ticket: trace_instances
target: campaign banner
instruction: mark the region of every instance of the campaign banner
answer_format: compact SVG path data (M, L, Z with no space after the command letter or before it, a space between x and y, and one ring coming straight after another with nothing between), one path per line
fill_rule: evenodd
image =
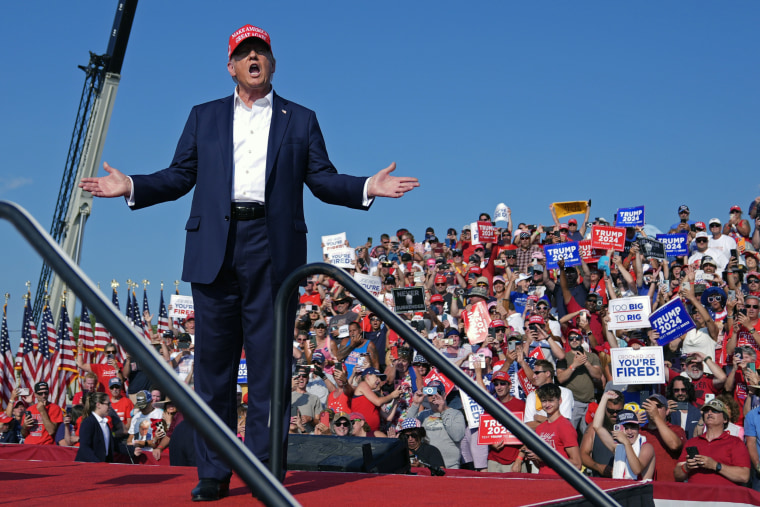
M598 262L600 257L606 254L606 250L596 250L592 248L591 244L591 240L584 240L579 242L578 242L580 257L587 263L591 263Z
M505 203L501 203L497 205L497 206L494 212L493 219L494 222L505 221L503 222L508 222L508 208Z
M528 355L528 356L537 360L545 360L546 358L544 354L541 346L536 346Z
M649 298L645 296L619 298L610 300L608 306L608 313L611 319L608 323L608 329L614 330L621 329L635 329L649 327L649 318L651 311L651 306Z
M470 344L478 344L484 342L488 336L488 331L491 321L488 311L487 305L483 300L472 307L472 311L464 310L463 315L466 335Z
M475 429L479 427L481 417L484 413L484 409L473 399L466 393L462 390L459 391L467 423L467 427L470 429Z
M423 379L424 383L426 386L431 382L435 380L440 382L444 385L445 393L448 396L455 386L453 382L435 368L433 368L429 374Z
M581 259L579 246L577 242L565 242L565 243L546 245L543 246L546 259L546 267L549 269L557 269L559 260L565 260L565 267L577 266L581 264Z
M322 236L322 244L323 254L328 254L332 251L346 246L346 232L335 234Z
M479 237L478 222L470 222L469 226L471 233L471 245L476 245L481 244L480 238Z
M169 312L169 317L176 320L182 321L190 314L194 314L194 305L192 296L188 296L173 294L170 297L170 303L171 309Z
M671 257L678 256L688 256L688 234L657 234L655 238L664 245L667 255Z
M408 287L404 288L397 288L393 289L394 309L395 313L420 312L425 312L426 308L424 294L424 287Z
M587 201L572 201L570 202L557 202L553 203L553 205L557 218L563 218L563 217L575 214L581 214L585 213L588 206L589 205Z
M623 251L625 246L625 229L617 227L594 225L596 226L592 226L592 235L591 240L592 244L592 248L605 250L612 249L616 251Z
M653 258L665 261L667 256L665 246L662 242L649 238L639 238L638 241L640 251L644 256L646 258Z
M614 384L618 385L637 384L665 384L665 378L663 349L659 346L643 347L636 350L630 347L610 349L611 359L611 370Z
M351 268L355 267L355 250L349 247L340 247L329 251L328 255L329 263L337 267L344 268Z
M496 234L496 230L491 222L483 221L478 221L477 224L478 238L479 242L484 243L493 243L497 241Z
M237 384L247 384L247 368L246 359L242 358L239 364L238 375Z
M354 276L355 281L375 297L377 298L380 294L382 287L382 282L380 278L381 277L366 275L356 272Z
M619 208L616 215L615 225L621 227L632 227L645 225L644 205L641 206L628 208Z
M480 417L479 424L478 445L493 445L502 442L506 445L522 445L521 441L495 419L491 415L483 413ZM524 412L512 412L520 421L524 420Z
M649 318L652 327L658 332L660 336L656 342L662 346L681 336L691 329L696 327L693 321L689 315L680 298L675 298L665 305L656 310Z

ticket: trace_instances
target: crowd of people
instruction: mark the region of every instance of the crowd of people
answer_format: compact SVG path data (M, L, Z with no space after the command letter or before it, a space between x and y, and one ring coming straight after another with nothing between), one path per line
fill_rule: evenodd
M554 227L512 224L510 215L501 225L484 212L477 220L496 225L496 240L480 244L472 241L473 231L448 229L440 240L431 226L418 241L407 228L381 236L380 244L364 244L355 249L356 262L349 272L379 277L382 289L377 297L393 310L393 289L423 286L426 311L398 314L448 360L462 369L575 466L589 476L760 487L758 432L760 425L760 381L756 372L760 298L760 217L757 212L759 198L750 204L747 221L740 206L730 206L728 219L694 220L687 204L677 207L675 223L665 233L687 235L688 255L663 258L649 256L638 240L647 237L643 227L627 227L625 251L603 251L594 262L583 260L579 266L548 267L543 245L588 239L594 226L611 224L601 217L589 222L590 205L583 221L560 223L553 207ZM308 278L301 297L295 332L291 432L324 435L400 438L407 443L413 463L439 468L462 468L498 472L553 473L531 449L507 439L491 444L479 443L479 425L471 420L459 392L434 366L335 281L322 275ZM694 323L693 329L659 346L659 334L651 327L620 329L610 326L609 303L616 298L647 296L653 311L680 298ZM611 365L612 349L654 347L662 349L665 382L660 384L616 384ZM479 344L468 336L467 322L474 310L485 305L490 318L489 336Z
M636 240L647 235L640 226L627 229L625 252L607 252L597 261L550 269L541 246L588 238L594 225L610 225L601 217L589 222L589 207L582 223L574 219L560 223L553 208L554 228L496 222L496 240L481 245L472 241L473 231L449 229L441 240L430 226L419 242L406 228L381 236L381 244L356 247L356 263L348 272L380 277L380 300L393 309L393 289L423 286L426 311L399 314L446 359L462 369L577 468L590 476L760 487L760 380L756 371L760 304L760 221L755 200L748 210L755 231L739 206L731 206L728 220L694 221L686 204L677 208L678 219L667 232L688 235L689 255L660 259L647 256ZM460 467L492 472L553 473L532 450L517 442L479 443L479 427L468 418L459 391L430 363L334 280L321 274L306 280L295 322L290 433L400 439L406 443L412 463L436 471ZM116 345L110 344L98 365L77 359L83 388L66 408L49 402L49 385L39 382L30 393L18 387L0 419L0 442L78 447L78 461L155 462L168 453L173 463L193 465L192 432L176 408L131 357L120 358ZM651 328L609 329L608 303L628 296L647 296L653 311L678 297L684 302L696 328L662 346L666 383L653 385L616 384L610 364L611 349L658 347L658 333ZM193 387L194 318L191 314L178 328L151 339L155 347L182 381ZM467 335L467 318L476 306L485 305L490 318L488 338L477 344ZM239 391L237 436L245 440L247 391ZM492 222L484 212L477 221Z

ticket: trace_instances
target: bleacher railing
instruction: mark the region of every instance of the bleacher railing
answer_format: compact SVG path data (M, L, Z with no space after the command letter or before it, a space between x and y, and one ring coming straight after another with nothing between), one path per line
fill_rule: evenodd
M286 370L293 340L291 325L294 317L287 308L293 305L296 290L302 280L314 274L323 274L332 277L350 292L365 306L422 355L460 389L472 398L488 413L503 425L588 500L598 506L610 507L619 505L614 499L582 473L504 407L498 400L482 389L469 377L438 351L433 345L382 303L368 292L345 271L326 263L314 263L299 267L286 278L280 289L275 302L275 335L276 341L273 374L274 379L270 417L270 468L276 475L283 467L283 419L285 403L289 403L290 398L285 391L286 381L291 376Z
M101 293L80 268L66 255L49 235L26 210L14 203L0 200L0 218L8 220L76 295L98 318L118 341L146 371L151 379L162 387L199 434L203 436L211 447L224 456L231 467L251 489L259 500L270 506L300 505L278 480L279 474L272 475L266 467L237 439L235 435L213 411L202 401L198 395L178 379L176 375L145 339L137 335L129 323Z

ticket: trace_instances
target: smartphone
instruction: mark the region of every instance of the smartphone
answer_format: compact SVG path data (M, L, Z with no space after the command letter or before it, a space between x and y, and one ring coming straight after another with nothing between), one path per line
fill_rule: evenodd
M321 414L320 419L320 423L324 424L325 426L329 428L330 426L330 413L326 411L325 411Z
M734 290L729 290L728 293L728 299L736 299L736 291Z
M698 451L697 447L691 446L686 448L687 452L688 459L694 459L698 453Z
M747 366L750 370L756 373L756 364L753 362L749 362Z
M367 243L370 245L372 245L373 241L373 238L372 237L368 237L367 239Z
M731 249L730 252L731 257L737 258L738 260L738 254L737 249Z
M707 403L711 401L715 398L715 394L710 393L706 393L705 396L705 403Z
M423 386L423 394L426 395L434 395L438 392L437 391L435 387L429 387L425 386L424 388Z
M513 341L508 342L508 351L515 351L516 349L517 341L513 340Z
M24 412L26 418L27 417L32 417L32 413L28 410Z
M688 410L689 403L687 402L677 402L677 410Z
M19 391L19 396L29 396L30 392L29 388L20 388Z
M613 429L615 431L622 431L622 425L620 424L614 424Z

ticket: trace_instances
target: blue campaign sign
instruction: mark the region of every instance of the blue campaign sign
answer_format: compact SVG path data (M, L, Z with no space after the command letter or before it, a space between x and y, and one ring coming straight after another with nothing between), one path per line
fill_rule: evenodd
M656 239L664 244L667 256L671 257L678 256L688 256L688 251L687 234L657 234Z
M544 249L547 263L546 266L549 269L554 269L558 268L557 262L564 258L566 267L581 265L581 259L579 245L577 242L567 242L565 243L550 245L544 245Z
M237 384L247 384L247 370L246 359L242 358L239 364L238 377Z
M617 212L615 225L621 227L628 227L641 226L645 225L644 212L644 206L637 206L639 207L625 208L619 208Z
M676 298L660 308L649 316L650 326L659 332L660 338L656 341L659 345L663 346L686 333L688 331L696 327L693 321L689 315L680 298Z

